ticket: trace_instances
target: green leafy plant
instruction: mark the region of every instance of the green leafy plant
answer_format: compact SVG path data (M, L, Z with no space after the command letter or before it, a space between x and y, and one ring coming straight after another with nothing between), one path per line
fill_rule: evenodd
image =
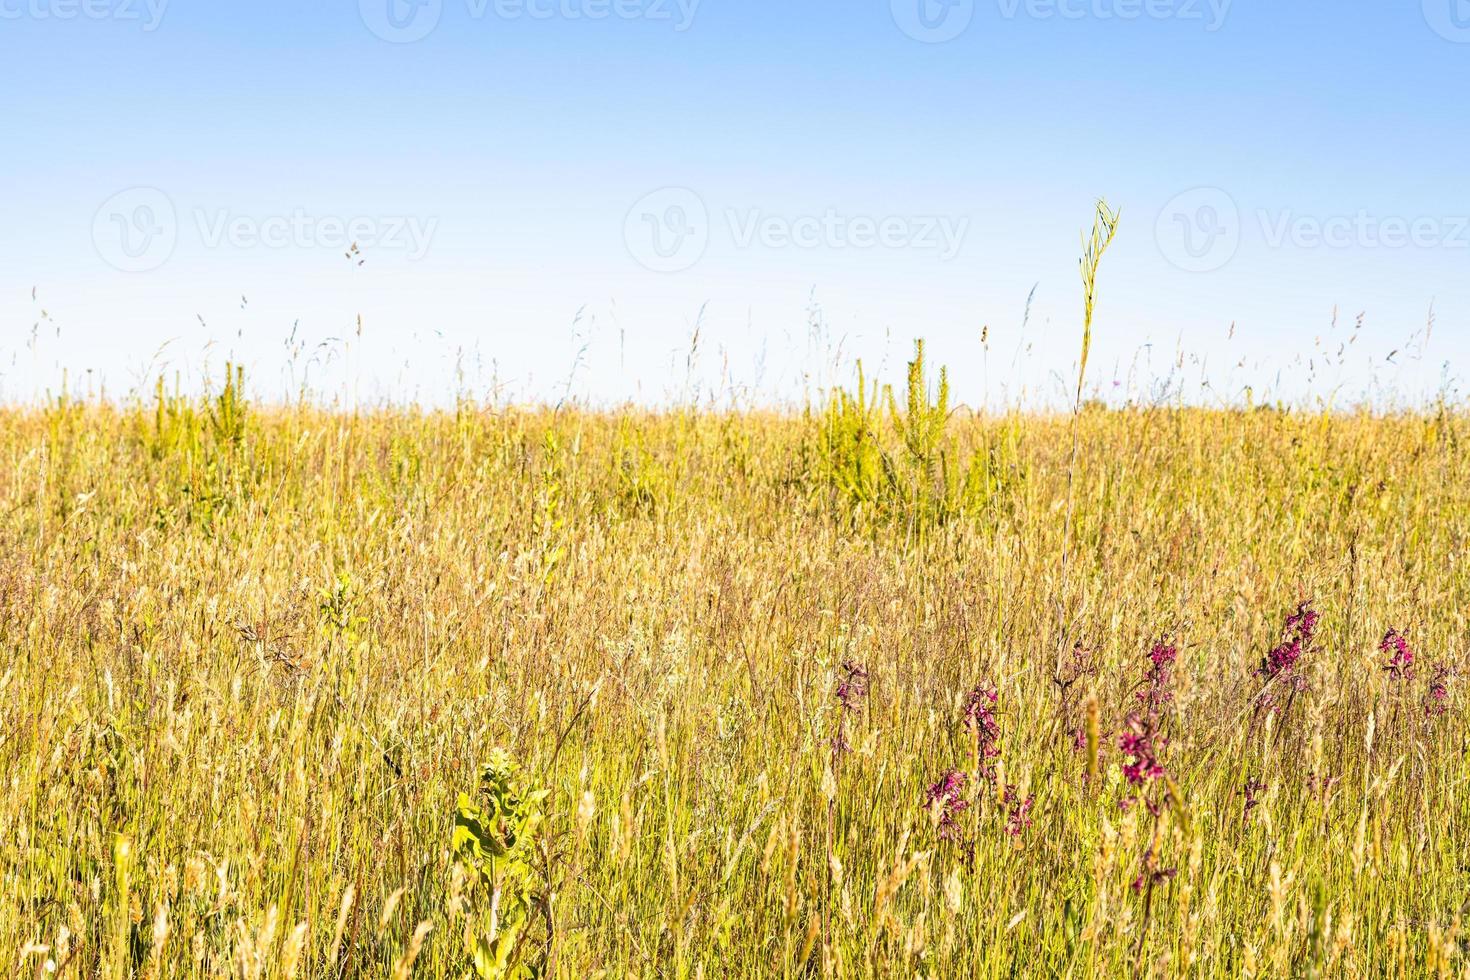
M912 465L923 474L930 474L938 455L949 415L949 385L947 368L940 367L937 396L931 396L926 371L924 341L919 339L915 341L915 357L908 363L905 404L901 408L891 389L887 392L890 412L895 428L902 438Z
M876 383L869 394L862 362L857 363L857 386L855 394L839 388L831 394L823 419L819 457L825 482L843 498L856 506L872 506L877 502L884 487L890 485L891 469L877 440L878 392Z
M470 918L465 933L465 944L477 976L483 980L538 978L544 970L526 955L534 912L545 909L550 900L535 861L543 816L542 808L550 790L526 791L518 778L518 767L504 749L495 749L482 772L477 798L459 794L452 841L452 852L471 878L466 910Z
M237 448L244 442L249 414L249 409L244 396L244 367L227 362L224 386L210 410L209 416L216 443L222 447Z
M950 430L950 387L947 369L940 367L936 386L931 387L923 340L917 340L913 360L909 361L902 402L891 386L868 385L861 362L857 366L857 388L854 394L839 388L830 394L822 420L818 456L823 484L855 514L871 514L906 525L917 532L990 509L1002 491L1000 464L992 450L982 446L980 452L957 442Z

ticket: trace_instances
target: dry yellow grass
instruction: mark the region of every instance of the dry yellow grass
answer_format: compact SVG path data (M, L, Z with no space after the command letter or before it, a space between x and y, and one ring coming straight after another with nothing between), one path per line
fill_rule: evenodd
M1448 713L1430 719L1421 708L1436 663L1457 667L1466 648L1470 495L1465 418L1168 410L1080 413L1069 568L1061 574L1072 423L1048 416L951 417L906 490L843 479L831 447L839 416L498 410L336 412L245 407L236 388L204 404L169 398L131 409L64 402L0 415L0 973L84 977L468 976L465 927L483 928L486 893L451 851L457 801L498 746L518 764L523 787L550 790L525 865L528 917L516 959L560 976L1419 976L1464 973L1466 714L1452 678ZM1165 719L1168 789L1128 809L1119 741L1155 640L1169 633L1179 647ZM973 770L963 697L987 682L997 688L998 792L969 780L960 841L940 840L924 794L947 769ZM1318 646L1301 659L1306 688L1274 715L1252 705L1263 684L1253 673L1302 599L1322 613ZM1412 681L1386 673L1377 645L1387 627L1404 629L1420 661ZM887 412L873 415L877 466L898 467L906 436ZM867 667L867 691L845 712L836 695L844 659ZM1030 826L1006 833L1005 784L1034 799ZM943 490L948 467L974 458L963 490ZM1090 651L1098 674L1069 672L1074 642ZM1149 867L1157 885L1129 887Z

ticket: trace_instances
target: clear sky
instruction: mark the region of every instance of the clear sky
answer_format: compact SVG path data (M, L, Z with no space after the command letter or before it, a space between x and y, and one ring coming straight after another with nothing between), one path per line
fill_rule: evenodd
M27 399L69 383L121 395L163 373L189 382L243 360L260 394L279 396L302 384L342 398L443 401L459 391L516 398L661 401L734 389L750 400L795 402L830 380L848 380L854 356L895 379L914 337L925 336L967 403L1056 403L1074 369L1080 333L1079 237L1100 195L1122 210L1120 235L1103 268L1090 380L1101 396L1226 401L1255 397L1416 400L1459 387L1470 360L1469 2L1465 0L602 0L0 0L0 140L0 399Z

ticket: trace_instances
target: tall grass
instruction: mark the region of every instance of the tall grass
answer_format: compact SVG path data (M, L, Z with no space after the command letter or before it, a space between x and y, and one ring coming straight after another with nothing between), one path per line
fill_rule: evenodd
M907 407L870 397L811 415L487 410L334 412L250 407L236 378L219 398L123 408L71 401L0 413L0 973L19 976L242 977L466 976L478 941L517 970L564 976L1417 976L1464 973L1468 732L1458 681L1470 607L1470 486L1464 416L1081 409L1075 416L938 417L922 369L910 375ZM1153 693L1159 694L1156 750L1167 780L1132 786L1121 742ZM1322 619L1286 684L1260 672L1289 614L1310 598ZM1058 560L1069 539L1069 655L1055 667ZM947 770L959 773L954 833L942 835L928 792ZM1389 669L1379 642L1397 628L1418 657L1412 677ZM1160 682L1147 655L1165 635L1178 653ZM517 939L497 946L507 908L515 907Z

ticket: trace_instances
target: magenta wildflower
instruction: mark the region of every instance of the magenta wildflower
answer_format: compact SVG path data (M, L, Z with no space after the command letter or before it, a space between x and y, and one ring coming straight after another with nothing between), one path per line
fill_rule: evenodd
M1383 668L1394 680L1407 680L1412 678L1414 671L1414 655L1408 644L1406 636L1395 629L1389 629L1379 645L1379 652L1390 658Z
M1132 883L1132 890L1136 893L1142 892L1145 888L1166 883L1177 875L1177 868L1147 870L1139 874Z
M998 702L998 692L993 688L982 685L967 693L963 711L964 722L967 727L993 740L998 739L999 727L994 715L994 709Z
M994 688L982 685L967 693L963 709L963 720L965 727L973 733L975 742L976 778L994 780L994 769L987 761L999 757L1000 726L994 712L998 701L998 693Z
M1298 672L1299 662L1304 654L1312 648L1320 615L1310 607L1310 603L1304 602L1298 606L1297 611L1288 618L1283 629L1281 642L1264 657L1254 675L1268 681L1280 681L1291 684L1297 691L1304 687L1304 681Z
M1142 689L1136 695L1144 711L1131 713L1124 722L1124 729L1118 737L1118 746L1125 756L1122 771L1130 786L1141 789L1166 776L1167 772L1159 759L1159 754L1168 742L1161 729L1161 719L1164 708L1173 700L1171 686L1171 669L1177 658L1177 647L1161 639L1152 647ZM1147 792L1141 792L1151 813L1157 814L1160 805L1148 797ZM1135 800L1131 797L1121 801L1126 810Z
M1155 729L1153 718L1146 719L1134 713L1126 721L1126 730L1119 736L1118 747L1128 758L1121 769L1131 786L1142 787L1168 774L1158 758L1158 753L1167 743L1165 737Z
M1448 684L1453 672L1446 664L1437 665L1429 683L1429 687L1424 699L1424 708L1425 716L1429 718L1443 716L1449 709L1449 693Z
M1136 696L1152 715L1157 713L1173 700L1173 694L1170 688L1172 668L1177 658L1177 648L1173 645L1161 640L1154 645L1149 655L1150 665L1145 677L1144 687Z
M939 781L929 787L926 794L925 808L934 819L939 839L954 841L961 839L961 830L957 817L970 806L969 801L965 799L966 775L958 770L951 769L942 776Z
M1004 795L1004 802L1007 808L1007 819L1006 832L1013 837L1020 837L1025 829L1030 827L1032 822L1030 814L1034 801L1033 795L1021 799L1019 787L1007 785Z
M844 660L841 665L844 676L839 683L835 693L837 699L844 710L855 711L859 708L862 700L868 694L868 672L865 666L853 660Z
M1290 633L1296 633L1304 644L1309 643L1314 637L1319 618L1319 614L1311 608L1310 602L1305 602L1300 604L1296 612L1286 620L1285 628Z

